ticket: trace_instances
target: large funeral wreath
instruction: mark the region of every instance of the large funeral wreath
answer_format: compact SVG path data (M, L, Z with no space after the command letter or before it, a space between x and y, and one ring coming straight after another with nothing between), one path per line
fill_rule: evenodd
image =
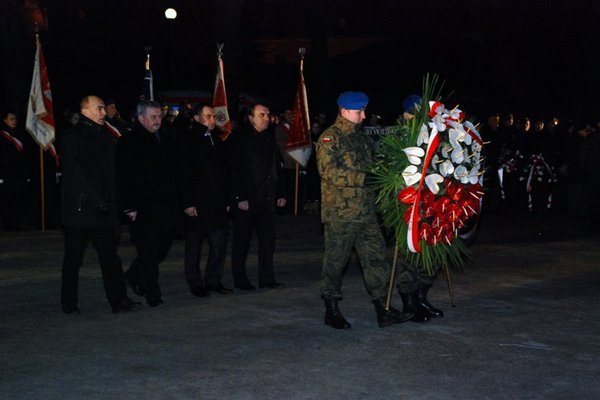
M471 219L477 218L480 211L483 175L482 152L483 142L474 124L465 118L465 114L457 108L448 109L440 100L441 87L436 76L425 76L421 104L416 107L414 119L398 119L399 129L382 137L372 170L371 182L376 194L376 200L383 217L383 225L394 234L400 259L404 263L420 268L432 275L445 266L463 267L469 257L469 251L458 235Z

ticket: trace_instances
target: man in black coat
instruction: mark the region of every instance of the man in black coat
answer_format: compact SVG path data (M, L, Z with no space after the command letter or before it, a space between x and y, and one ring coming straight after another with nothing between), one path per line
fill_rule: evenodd
M270 112L268 108L260 103L249 107L248 122L231 136L234 141L232 162L233 176L233 211L234 217L232 259L232 270L235 287L242 290L252 290L256 288L249 282L246 271L246 260L252 233L255 229L258 237L259 287L276 288L284 288L283 284L276 282L273 269L273 259L275 243L273 216L275 206L284 207L286 203L281 164L273 131L269 127Z
M113 312L132 311L141 308L141 303L131 301L127 296L121 261L117 254L117 239L115 233L115 227L118 223L116 211L113 145L104 125L105 107L102 100L95 96L85 96L81 102L81 116L78 123L64 134L62 141L61 154L63 180L61 209L65 240L65 252L62 270L62 288L61 299L63 311L68 314L80 313L78 306L78 278L85 250L90 240L96 249L101 267L105 291Z
M220 137L220 131L215 128L216 123L214 110L211 106L200 104L194 108L191 127L183 136L180 149L180 188L185 216L185 276L192 294L199 297L205 297L211 291L223 294L232 293L231 289L224 287L221 282L226 252L226 241L228 221L227 217L229 194L229 176L225 159L224 145ZM203 278L199 267L203 238L208 238L209 253Z
M137 104L136 113L138 122L131 132L121 138L117 145L117 171L120 208L131 224L131 236L137 250L137 256L124 276L136 294L145 296L147 304L152 307L157 306L162 303L161 289L158 283L159 265L164 259L170 247L176 225L177 189L172 171L173 167L169 159L169 149L170 143L161 136L161 105L153 101L142 101Z

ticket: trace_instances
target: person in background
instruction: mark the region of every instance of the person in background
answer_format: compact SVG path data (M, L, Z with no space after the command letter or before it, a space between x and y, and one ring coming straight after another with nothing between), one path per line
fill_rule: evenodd
M105 126L105 104L98 96L87 96L82 99L80 106L80 117L78 123L66 132L62 139L61 155L62 167L62 195L61 202L62 220L65 243L65 249L62 273L61 304L63 312L67 314L80 313L78 306L78 278L86 247L90 240L97 251L106 295L114 313L140 310L141 303L133 301L127 296L121 261L117 254L117 240L115 227L118 223L115 193L114 148Z
M230 180L224 152L224 145L220 137L221 132L216 126L214 107L204 104L199 104L193 110L192 125L189 131L183 135L180 148L180 189L185 217L185 277L192 294L199 297L205 297L211 292L226 294L233 293L231 289L224 287L221 282L226 254L226 244L228 223L229 195ZM202 245L204 238L208 238L209 250L204 276L199 267Z
M170 161L168 147L170 143L161 136L161 108L158 102L142 100L136 105L137 122L133 130L118 141L117 148L117 169L120 209L130 224L131 237L138 254L124 275L136 294L145 296L148 305L152 308L163 303L161 291L158 280L159 276L159 265L167 255L175 231L178 218L177 189L174 167Z
M279 152L273 131L270 127L270 109L264 105L259 103L248 107L248 123L232 133L234 146L232 161L233 181L232 195L233 199L233 219L232 270L235 288L242 290L253 290L257 288L249 282L246 270L246 261L253 230L258 233L258 283L259 288L281 289L285 285L275 280L273 260L275 248L274 211L276 207L284 207L287 202L279 157Z

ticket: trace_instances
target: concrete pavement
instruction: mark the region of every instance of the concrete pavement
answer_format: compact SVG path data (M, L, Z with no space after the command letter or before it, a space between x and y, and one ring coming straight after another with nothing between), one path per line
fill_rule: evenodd
M323 307L317 291L323 245L318 218L313 216L277 217L276 277L288 288L197 298L190 295L182 274L183 241L177 240L161 270L164 305L127 314L112 315L104 295L95 252L89 247L80 279L80 315L64 315L60 309L60 267L62 259L62 237L59 231L0 234L0 399L498 399L600 399L600 306L599 231L561 217L538 219L509 216L487 216L475 246L473 264L453 279L458 305L450 308L447 284L439 277L429 299L446 312L446 317L426 324L405 323L380 330L362 280L359 265L353 259L345 276L342 312L352 324L352 330L337 331L323 325ZM126 266L135 252L124 233L120 254ZM251 281L256 284L256 248L252 246L248 263ZM228 258L223 284L232 287Z

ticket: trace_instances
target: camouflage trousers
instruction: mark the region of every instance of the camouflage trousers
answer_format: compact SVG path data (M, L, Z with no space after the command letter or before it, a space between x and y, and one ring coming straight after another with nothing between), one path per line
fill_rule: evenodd
M372 299L378 299L386 296L390 273L390 265L386 258L387 250L382 233L376 219L372 222L362 223L334 222L325 224L325 248L320 287L322 297L332 299L342 299L342 294L341 290L343 274L350 257L353 248L355 248L361 264L365 285Z
M431 286L437 277L438 271L432 276L425 271L416 267L402 264L398 264L397 285L398 288L401 293L411 293L416 291L419 286L425 287L427 286Z

